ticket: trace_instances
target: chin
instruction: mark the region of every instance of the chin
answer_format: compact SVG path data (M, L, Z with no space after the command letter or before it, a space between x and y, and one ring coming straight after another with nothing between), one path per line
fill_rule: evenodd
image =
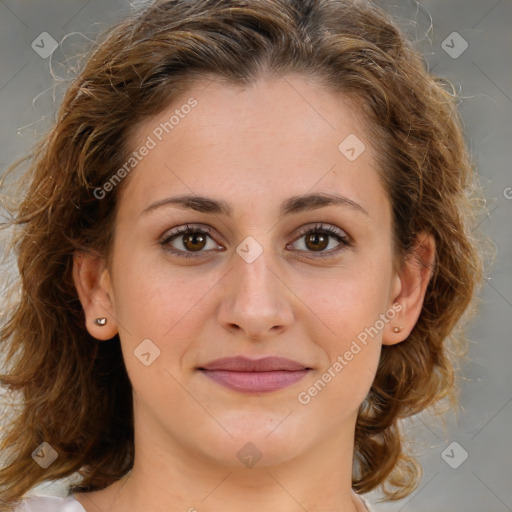
M283 414L277 422L260 412L259 416L251 415L244 416L243 422L238 415L236 424L225 421L219 421L229 433L221 428L209 432L209 435L203 437L194 444L195 450L199 449L205 457L219 465L238 468L245 466L249 468L256 467L268 467L287 463L308 449L308 444L313 444L311 437L305 438L304 431L312 431L304 426L297 425L289 417L283 421L287 414Z

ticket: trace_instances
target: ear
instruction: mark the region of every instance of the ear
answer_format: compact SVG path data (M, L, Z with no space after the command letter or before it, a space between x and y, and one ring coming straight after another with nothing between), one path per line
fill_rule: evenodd
M109 272L104 260L101 256L89 253L77 252L73 256L73 278L86 318L86 327L89 333L95 338L101 340L107 340L116 335L118 331L114 313L115 309L112 297L112 293ZM105 316L107 323L103 326L97 325L94 320Z
M382 341L383 345L393 345L405 340L416 325L422 309L427 287L432 276L435 262L435 238L431 235L423 232L417 235L413 250L407 257L402 269L394 276L393 291L393 308L396 313L395 317L386 324ZM400 332L394 332L394 327L400 327Z

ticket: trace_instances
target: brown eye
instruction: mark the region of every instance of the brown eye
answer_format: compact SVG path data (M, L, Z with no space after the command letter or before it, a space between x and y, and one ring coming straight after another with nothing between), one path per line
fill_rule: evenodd
M188 257L198 256L210 249L223 249L213 239L209 228L192 227L187 225L175 229L165 235L159 243L165 250L174 255Z
M329 237L324 234L320 233L312 233L314 234L309 234L305 236L305 241L306 239L305 245L310 249L314 251L322 251L328 246L329 242Z
M298 248L299 252L312 253L317 253L314 257L325 257L334 256L344 249L353 245L350 236L343 231L331 226L325 226L320 224L309 228L303 231L299 237L294 243L301 241L304 248ZM325 250L330 246L332 241L335 242L329 250Z
M191 233L182 235L182 243L185 248L191 251L199 251L205 247L206 243L206 236L201 233Z

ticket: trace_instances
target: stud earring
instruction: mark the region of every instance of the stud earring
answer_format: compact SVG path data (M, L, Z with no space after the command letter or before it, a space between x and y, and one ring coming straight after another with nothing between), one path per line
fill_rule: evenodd
M100 317L102 318L96 318L94 321L95 324L99 326L105 326L107 322L107 319L104 317Z
M393 329L393 332L397 333L401 331L402 328L400 327L396 327L396 325Z

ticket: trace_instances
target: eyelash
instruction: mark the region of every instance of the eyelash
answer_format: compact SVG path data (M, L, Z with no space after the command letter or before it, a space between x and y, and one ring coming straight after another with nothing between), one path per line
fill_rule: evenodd
M320 258L330 257L349 247L354 246L351 237L339 230L331 226L321 224L317 224L302 231L294 241L295 242L305 236L312 234L324 234L335 238L340 244L338 247L327 252L319 252L313 257ZM207 227L201 227L186 225L177 228L167 235L158 243L175 256L188 258L193 257L199 257L195 255L205 251L196 251L196 254L192 251L182 251L169 248L168 244L176 238L183 234L195 233L208 235L214 241L211 229ZM314 251L301 251L298 252L310 252L314 254Z

